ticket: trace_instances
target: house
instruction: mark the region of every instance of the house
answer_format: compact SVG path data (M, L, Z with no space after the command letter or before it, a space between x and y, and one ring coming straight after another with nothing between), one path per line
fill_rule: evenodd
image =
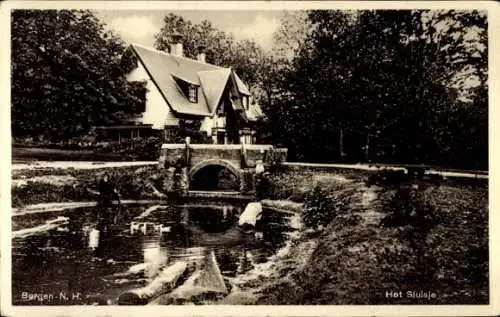
M205 133L210 141L215 144L248 144L255 143L255 126L258 119L264 116L259 106L251 101L251 94L249 90L233 69L221 67L207 63L205 59L205 54L201 46L196 60L188 58L183 56L183 49L180 36L175 36L169 53L135 44L130 45L125 54L132 54L136 66L127 76L128 81L146 81L147 85L146 102L144 110L132 120L135 126L148 126L155 130L161 130L168 136L182 128L186 128Z

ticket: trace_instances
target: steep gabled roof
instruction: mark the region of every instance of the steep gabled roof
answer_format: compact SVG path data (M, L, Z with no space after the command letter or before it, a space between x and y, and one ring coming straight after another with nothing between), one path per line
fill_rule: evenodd
M136 44L132 44L131 47L147 72L173 111L184 114L204 116L211 116L215 111L228 81L231 76L236 83L238 92L244 95L250 95L250 93L245 85L237 75L229 68L224 68L183 57L176 56ZM175 78L198 86L198 103L191 103L186 97L179 86L176 82Z
M214 69L213 67L192 61L187 62L180 58L166 53L141 46L133 43L131 46L151 78L171 108L176 112L185 114L206 116L210 114L205 98L198 98L198 103L191 103L185 96L173 77L174 76L190 83L200 84L197 73L198 71Z
M234 75L235 79L238 89L238 90L241 94L249 96L251 95L250 91L248 90L246 86L243 82L238 76L235 72Z
M201 85L202 86L210 113L214 113L215 112L225 88L225 84L228 80L230 76L230 69L221 69L215 70L201 71L198 73Z

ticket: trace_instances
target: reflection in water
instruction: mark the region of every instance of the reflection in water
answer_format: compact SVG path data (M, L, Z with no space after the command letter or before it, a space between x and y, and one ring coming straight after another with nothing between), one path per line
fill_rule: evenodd
M130 233L131 221L118 224L111 235L96 234L92 208L82 208L57 212L50 215L43 214L22 216L14 218L16 227L20 230L28 229L29 235L13 238L13 270L12 285L13 303L19 305L35 305L40 303L23 301L19 295L26 290L42 293L52 292L57 294L63 290L69 292L77 291L88 296L78 302L52 302L58 305L104 303L110 301L114 303L119 294L130 289L146 285L166 266L176 261L201 262L213 249L221 273L225 276L235 276L246 273L259 263L265 262L284 242L285 236L277 223L283 223L282 227L286 227L285 221L275 215L263 218L263 239L256 239L253 233L247 234L237 228L237 220L243 206L233 205L185 205L181 206L162 206L155 208L148 206L128 206L131 215L136 217L142 214L149 208L147 217L131 220L151 223L151 231ZM61 222L60 226L49 230L31 229L59 217L69 217L68 222ZM173 227L169 232L159 232L153 228L160 225ZM273 223L272 227L266 228L266 221ZM183 222L187 225L179 226Z
M99 240L100 234L99 230L95 229L92 229L89 234L89 242L88 244L90 249L95 250L99 245Z
M144 260L143 258L144 263L149 263L145 272L147 277L150 278L154 277L159 271L161 267L165 265L168 262L167 249L161 246L159 240L155 239L150 241L143 241L143 252Z
M243 250L240 255L237 268L236 271L237 274L241 274L246 272L252 269L253 267L253 256L251 252L246 250Z

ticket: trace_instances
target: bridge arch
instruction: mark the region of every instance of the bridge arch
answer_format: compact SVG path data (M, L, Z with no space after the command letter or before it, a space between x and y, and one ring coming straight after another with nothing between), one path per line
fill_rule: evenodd
M202 170L206 170L208 168L218 167L227 170L233 174L234 174L235 178L234 190L240 190L240 185L243 180L243 176L241 171L238 166L231 162L226 160L220 159L208 159L197 163L190 169L188 175L190 184L189 188L194 190L197 189L198 185L197 177Z

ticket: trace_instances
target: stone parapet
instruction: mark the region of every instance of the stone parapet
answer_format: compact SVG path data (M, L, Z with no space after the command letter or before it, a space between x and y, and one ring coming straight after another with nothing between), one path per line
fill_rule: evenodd
M245 193L251 193L255 191L255 169L259 162L268 167L275 166L280 164L286 161L287 149L274 148L272 145L258 144L190 144L188 139L187 142L182 144L162 144L159 162L160 167L166 168L167 178L164 189L168 191L175 189L180 193L187 193L189 189L189 182L196 173L208 165L220 165L227 168L237 175L240 181L240 192ZM174 181L174 175L180 174L180 180ZM174 183L178 185L176 189ZM181 173L178 169L182 169Z

